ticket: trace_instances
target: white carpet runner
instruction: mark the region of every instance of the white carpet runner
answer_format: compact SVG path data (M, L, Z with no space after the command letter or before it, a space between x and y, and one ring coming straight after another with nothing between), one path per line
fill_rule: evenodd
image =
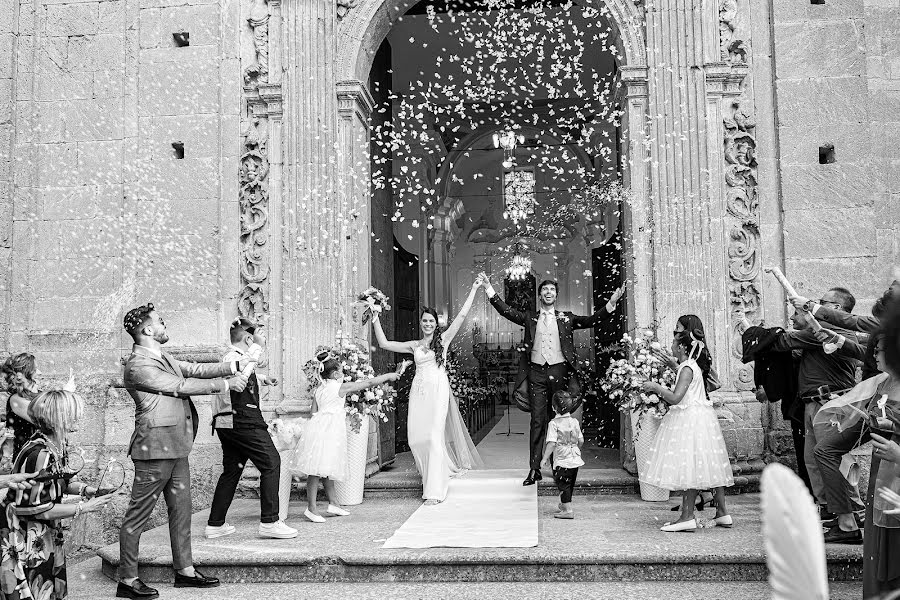
M447 499L442 503L432 506L421 505L413 514L384 544L383 548L420 548L443 547L479 548L502 547L535 547L538 542L537 486L522 486L522 469L516 470L492 470L470 471L462 477L451 479Z

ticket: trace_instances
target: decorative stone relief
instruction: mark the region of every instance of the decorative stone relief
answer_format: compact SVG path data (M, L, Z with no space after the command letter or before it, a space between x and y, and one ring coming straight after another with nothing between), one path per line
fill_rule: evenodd
M244 150L240 165L240 190L239 201L241 225L240 232L241 251L240 266L242 288L238 298L238 309L241 316L257 321L269 311L266 283L269 274L268 247L268 179L269 165L267 155L267 120L253 117L245 135Z
M723 62L746 63L748 50L744 41L737 38L736 34L738 14L738 4L737 0L721 0L719 7L719 27L720 57Z
M254 61L244 69L244 84L249 85L268 82L269 56L268 44L269 40L268 22L270 17L268 5L268 0L253 0L247 20L252 31L254 50Z
M759 244L760 240L755 127L755 121L750 113L741 107L739 101L734 101L724 119L724 144L726 196L726 212L732 223L728 241L728 286L731 309L731 325L734 343L732 353L738 358L742 356L741 335L750 322L758 321L761 301L758 283L760 271ZM739 365L735 384L740 390L752 389L753 381L751 369L744 365Z
M336 0L337 9L337 16L339 20L344 18L349 12L359 4L359 0Z

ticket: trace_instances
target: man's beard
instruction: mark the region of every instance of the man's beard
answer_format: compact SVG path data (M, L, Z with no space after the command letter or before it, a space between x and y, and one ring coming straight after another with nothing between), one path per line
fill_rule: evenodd
M155 341L156 341L160 344L164 344L168 342L169 341L169 337L165 331L154 336Z

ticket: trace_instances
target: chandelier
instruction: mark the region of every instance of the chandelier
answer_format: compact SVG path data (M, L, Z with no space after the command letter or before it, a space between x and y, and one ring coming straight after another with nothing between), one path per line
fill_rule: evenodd
M505 269L508 279L515 281L523 280L531 273L532 261L524 254L525 248L523 244L516 242L514 253L510 266Z
M501 132L492 134L493 142L495 149L504 149L504 160L502 164L504 168L512 168L515 161L515 149L517 145L524 143L524 136L508 129Z

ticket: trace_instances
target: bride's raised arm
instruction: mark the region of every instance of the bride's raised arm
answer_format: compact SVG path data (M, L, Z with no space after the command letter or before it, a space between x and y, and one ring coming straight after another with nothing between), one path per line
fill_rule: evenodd
M381 348L392 352L409 354L414 352L414 342L411 341L403 342L392 341L388 340L381 325L378 313L372 315L372 322L375 335L378 344Z
M466 300L457 315L447 329L442 335L442 339L444 347L448 347L461 327L474 301L475 296L478 289L482 284L480 276L475 281Z

